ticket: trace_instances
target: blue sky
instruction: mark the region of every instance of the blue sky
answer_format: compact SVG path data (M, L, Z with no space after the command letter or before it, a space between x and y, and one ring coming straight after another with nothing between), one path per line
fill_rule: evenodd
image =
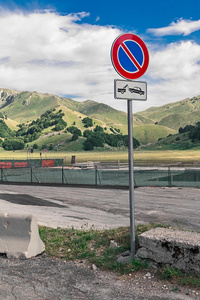
M133 106L134 112L140 111L152 106L157 106L195 96L200 95L200 2L196 0L186 1L175 0L111 1L92 1L87 0L81 1L0 1L0 87L14 89L21 91L25 90L51 93L72 98L79 101L90 99L104 103L126 112L126 100L114 100L114 79L121 79L112 66L110 59L110 51L112 43L117 36L124 33L131 32L141 37L146 44L149 51L150 61L148 70L139 80L147 82L148 94L146 102L134 101Z

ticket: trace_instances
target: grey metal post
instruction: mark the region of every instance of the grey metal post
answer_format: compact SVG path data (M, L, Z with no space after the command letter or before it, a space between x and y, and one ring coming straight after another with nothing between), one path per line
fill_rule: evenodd
M133 125L132 106L132 100L127 100L128 118L128 129L129 149L129 191L130 211L130 233L131 253L132 258L135 254L135 215L134 208L135 204L134 197L134 178L133 159Z

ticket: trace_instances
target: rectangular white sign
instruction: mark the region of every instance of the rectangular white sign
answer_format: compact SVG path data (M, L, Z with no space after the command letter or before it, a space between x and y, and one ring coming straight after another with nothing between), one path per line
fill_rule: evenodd
M140 100L144 101L147 100L147 83L145 82L134 81L126 80L120 80L116 79L115 81L114 79L114 95L115 99L135 100Z

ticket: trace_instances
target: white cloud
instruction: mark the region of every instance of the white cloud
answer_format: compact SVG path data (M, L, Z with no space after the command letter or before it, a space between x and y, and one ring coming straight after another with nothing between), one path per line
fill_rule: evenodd
M76 23L76 21L88 16L88 13L83 12L78 14L60 15L50 11L25 14L18 12L5 12L0 15L0 43L1 47L0 56L0 86L20 90L24 90L54 93L62 95L73 95L77 97L81 100L92 99L96 100L97 98L102 102L112 105L105 95L109 95L113 88L113 80L115 77L115 72L111 65L110 56L110 49L113 41L121 32L116 28L85 24Z
M184 99L188 97L192 97L200 94L200 89L199 85L200 79L200 45L190 41L185 42L169 44L165 49L161 50L154 51L150 51L150 63L147 74L148 90L148 106L159 106L168 103ZM140 103L140 108L138 105L138 109L144 109L144 105L142 108Z
M194 21L181 19L176 22L172 22L169 26L160 28L151 28L146 31L156 36L161 37L161 36L176 35L181 35L183 34L185 36L189 35L193 32L200 30L200 20Z
M24 14L20 12L1 11L0 16L0 87L14 89L22 91L26 90L31 91L46 92L61 95L69 95L73 98L81 101L89 99L105 103L126 112L127 100L114 100L114 79L119 77L111 64L110 55L110 48L115 38L122 33L119 29L111 27L92 25L76 21L87 18L88 13L84 12L77 14L62 15L49 11ZM148 45L150 56L150 65L145 75L137 80L147 81L148 93L147 101L133 101L133 108L134 112L156 105L160 105L200 94L199 84L200 80L200 45L190 41L167 45L164 50L152 44Z

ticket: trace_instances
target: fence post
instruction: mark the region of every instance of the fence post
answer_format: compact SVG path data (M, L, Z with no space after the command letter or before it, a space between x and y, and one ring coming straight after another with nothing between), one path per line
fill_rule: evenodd
M63 165L62 168L62 184L64 184L64 174Z
M31 168L31 184L32 182L32 166Z
M168 169L168 186L171 187L172 187L171 175L171 171L169 166Z
M97 173L98 169L97 171L97 165L95 165L95 185L97 185Z

